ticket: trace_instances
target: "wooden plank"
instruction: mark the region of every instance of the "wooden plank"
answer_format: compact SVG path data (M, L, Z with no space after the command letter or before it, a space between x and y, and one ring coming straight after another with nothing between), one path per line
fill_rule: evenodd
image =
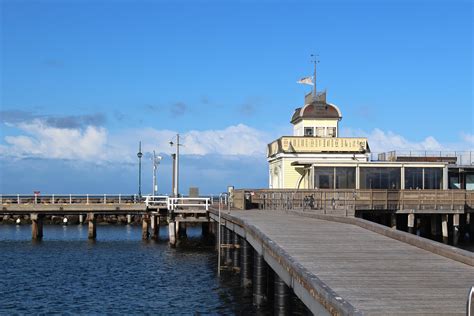
M355 307L368 314L420 314L465 315L467 290L474 284L474 267L434 254L430 252L381 235L354 225L301 217L274 211L232 211L232 216L236 216L252 224L337 293Z

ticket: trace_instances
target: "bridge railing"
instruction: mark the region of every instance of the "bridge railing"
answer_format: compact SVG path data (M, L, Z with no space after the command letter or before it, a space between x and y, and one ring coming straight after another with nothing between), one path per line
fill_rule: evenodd
M168 209L174 211L178 210L179 209L199 209L207 211L209 210L210 202L210 198L188 197L169 197L168 200Z
M267 189L260 190L234 190L234 206L244 209L252 208L273 209L303 209L326 210L408 210L428 210L451 211L461 211L467 209L474 209L474 191L458 190L340 190L329 190L325 189L305 190Z
M96 204L100 203L104 204L127 203L139 203L141 199L135 194L54 194L40 195L18 194L0 194L0 204Z
M167 208L169 208L169 196L165 195L156 196L148 195L149 196L145 196L145 203L147 207Z

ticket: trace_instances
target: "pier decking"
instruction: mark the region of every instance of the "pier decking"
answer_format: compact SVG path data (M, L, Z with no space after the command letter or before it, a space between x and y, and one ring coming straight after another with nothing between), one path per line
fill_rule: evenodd
M300 216L293 212L261 211L251 210L249 211L233 211L229 214L222 212L222 219L225 226L246 239L265 259L272 268L295 292L315 314L325 314L321 307L329 309L331 314L414 314L465 315L467 292L474 283L474 255L454 248L401 232L394 232L404 238L420 239L426 244L425 250L410 244L352 224ZM439 247L447 251L448 255L440 256L426 249ZM369 223L383 230L391 230L380 225ZM212 218L217 221L217 213L213 210ZM460 254L462 260L456 260L456 254ZM454 256L450 258L449 253L451 249ZM319 303L311 305L311 299Z

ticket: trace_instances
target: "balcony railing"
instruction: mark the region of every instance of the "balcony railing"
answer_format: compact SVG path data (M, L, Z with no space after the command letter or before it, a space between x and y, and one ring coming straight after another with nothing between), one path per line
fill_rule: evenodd
M474 151L421 151L399 150L383 153L372 153L372 160L385 161L434 161L438 162L443 161L453 164L461 166L470 166L474 165Z
M268 145L267 152L267 156L270 157L280 153L314 153L329 152L338 153L342 152L349 153L365 153L370 151L367 142L367 138L348 138L330 137L284 136L274 141Z

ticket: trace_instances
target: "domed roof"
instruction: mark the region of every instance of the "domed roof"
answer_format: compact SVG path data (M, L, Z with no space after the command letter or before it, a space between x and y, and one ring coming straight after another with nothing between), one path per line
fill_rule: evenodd
M343 117L339 109L336 105L328 103L321 101L315 101L295 110L290 123L297 124L300 120L305 119L337 119L339 120Z

